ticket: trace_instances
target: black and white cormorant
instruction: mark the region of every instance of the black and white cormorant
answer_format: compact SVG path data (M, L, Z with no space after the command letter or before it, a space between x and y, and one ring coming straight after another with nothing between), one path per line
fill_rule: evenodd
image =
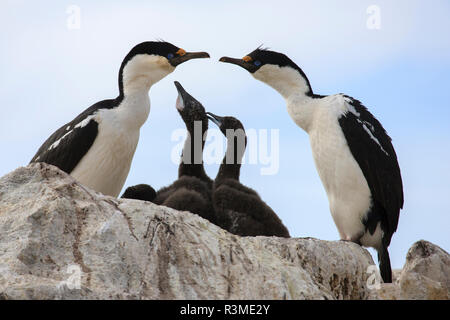
M286 100L288 113L297 125L308 133L316 167L327 194L331 213L342 240L347 240L377 249L381 275L385 282L392 282L392 275L388 248L393 234L397 228L400 210L403 206L403 191L401 174L396 154L390 138L378 120L358 100L343 94L337 94L325 96L314 94L305 73L290 59L284 54L258 48L241 59L222 57L220 61L237 65L249 71L253 77L269 85L279 92Z
M135 46L125 57L120 67L118 80L119 84L119 95L116 99L104 100L96 103L84 111L71 121L60 128L49 137L39 149L30 162L43 162L51 164L70 174L84 185L104 194L117 197L127 177L138 142L140 128L147 119L150 109L150 103L148 92L151 86L175 70L178 65L193 58L205 58L210 56L204 52L190 53L167 42L144 42Z
M289 233L287 229L276 214L260 197L256 191L245 186L239 181L242 158L244 154L247 140L244 127L240 121L233 117L221 117L207 111L208 118L216 124L227 139L227 150L217 175L214 181L212 194L214 209L218 225L224 229L234 234L241 236L268 236L289 237Z

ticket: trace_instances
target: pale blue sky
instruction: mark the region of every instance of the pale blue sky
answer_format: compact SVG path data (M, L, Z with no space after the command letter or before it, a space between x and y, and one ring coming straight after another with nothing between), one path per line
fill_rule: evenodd
M450 89L450 5L448 1L322 1L229 1L222 3L207 1L130 1L113 3L109 1L48 1L42 4L19 1L2 1L0 5L0 98L0 148L3 152L0 161L0 175L27 164L43 141L55 130L95 102L118 95L117 74L122 59L132 46L143 41L162 38L188 50L205 50L211 54L211 59L193 61L183 65L150 90L151 113L141 132L141 137L126 186L146 182L157 188L169 184L177 177L177 166L170 161L170 153L175 143L169 140L173 131L184 126L174 107L176 96L173 80L177 80L212 113L237 116L248 129L280 129L280 169L277 175L260 176L260 165L243 165L241 182L257 190L265 201L277 212L293 236L336 240L338 234L328 209L328 201L314 166L307 135L293 123L286 111L284 100L273 89L255 80L244 70L216 61L224 55L241 57L262 43L291 57L307 74L315 92L320 94L345 93L362 101L382 123L391 136L398 155L404 182L405 206L401 214L398 231L394 236L390 248L392 265L397 269L403 265L407 249L418 239L427 239L450 251L450 143ZM381 29L372 31L366 27L367 9L371 4L380 7ZM69 5L77 5L81 10L80 30L70 30L66 27L68 16L66 10ZM207 166L207 172L214 178L218 166Z

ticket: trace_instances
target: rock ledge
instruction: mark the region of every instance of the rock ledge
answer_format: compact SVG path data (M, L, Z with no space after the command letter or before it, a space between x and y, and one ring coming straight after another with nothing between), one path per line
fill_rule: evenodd
M9 299L343 299L418 298L409 294L418 282L427 284L418 297L448 299L449 281L449 256L444 250L424 241L416 243L410 250L398 284L378 286L378 289L370 289L368 268L374 264L369 253L356 244L338 241L324 241L310 238L240 237L231 234L195 215L141 201L118 199L102 195L86 188L71 177L53 166L38 163L19 168L0 179L0 298Z

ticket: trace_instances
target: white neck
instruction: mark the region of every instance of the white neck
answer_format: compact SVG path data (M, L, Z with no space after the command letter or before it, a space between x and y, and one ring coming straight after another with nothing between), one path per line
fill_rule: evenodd
M126 94L120 105L116 110L116 115L121 123L121 125L126 127L130 129L138 129L144 124L148 117L150 110L150 100L147 91L137 91L133 93Z
M143 76L137 76L131 79L124 79L124 84L123 88L125 96L129 96L142 93L148 93L150 88L154 83L155 82L152 83L147 77Z
M255 78L266 83L280 93L286 101L288 113L297 125L307 132L309 132L315 113L315 99L308 95L311 91L307 81L299 71L290 67L281 67L273 65L265 65L252 74Z
M296 124L304 130L309 133L310 131L311 125L314 120L314 116L317 109L317 99L313 99L312 97L302 94L291 94L286 100L287 110L290 116Z
M264 65L252 74L255 78L267 84L273 88L277 91L287 100L291 95L306 95L310 90L307 80L296 70L288 66L284 67L280 67L276 65L267 64L269 65Z
M122 74L123 92L124 95L132 95L138 93L144 92L148 93L151 86L172 72L175 68L168 61L164 56L141 54L134 57L124 66Z

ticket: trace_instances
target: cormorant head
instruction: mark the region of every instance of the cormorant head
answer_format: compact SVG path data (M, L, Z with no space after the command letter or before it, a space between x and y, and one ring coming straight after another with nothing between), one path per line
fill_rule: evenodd
M229 116L226 116L222 117L214 114L210 112L206 112L207 117L214 123L218 126L222 133L226 136L226 131L227 129L236 130L240 129L244 131L245 132L244 126L242 124L237 118Z
M175 70L176 67L184 62L197 58L208 58L209 54L205 52L187 52L183 49L167 42L159 41L150 41L138 44L127 54L122 63L119 74L119 85L121 93L127 93L127 91L148 89L154 84Z
M246 148L247 139L244 127L241 122L237 119L233 117L229 116L222 117L214 114L210 112L207 112L207 117L218 126L221 131L227 139L227 149L223 164L228 165L236 166L239 168ZM237 174L237 179L239 176L239 169L237 171L229 174ZM224 174L220 168L218 176Z
M313 93L309 81L303 71L288 57L282 53L281 53L260 48L258 48L241 59L227 57L223 57L218 61L234 64L239 66L250 72L253 77L271 86L286 98L293 93L305 94L311 96Z
M187 92L185 90L178 81L174 81L175 86L178 92L178 96L176 102L176 107L187 127L190 132L192 133L194 129L195 123L201 123L201 127L202 133L206 131L208 127L208 119L205 112L205 109L201 103L194 98Z

